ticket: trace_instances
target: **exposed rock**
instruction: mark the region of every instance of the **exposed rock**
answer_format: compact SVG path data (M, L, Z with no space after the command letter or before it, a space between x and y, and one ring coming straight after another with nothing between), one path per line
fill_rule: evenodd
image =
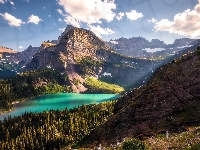
M1 55L3 53L19 53L17 51L7 47L1 46L0 47L0 51Z

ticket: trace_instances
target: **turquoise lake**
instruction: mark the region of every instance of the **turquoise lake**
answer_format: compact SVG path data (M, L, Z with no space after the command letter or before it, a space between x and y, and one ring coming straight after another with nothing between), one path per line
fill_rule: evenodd
M85 94L67 93L61 93L57 94L49 94L36 97L35 98L20 102L16 104L14 104L14 110L13 110L10 112L1 114L0 116L0 120L2 120L9 115L14 116L18 116L25 112L41 112L46 110L55 109L63 109L67 107L69 109L75 107L80 106L84 104L95 104L106 101L111 100L113 100L119 97L121 95L111 94Z

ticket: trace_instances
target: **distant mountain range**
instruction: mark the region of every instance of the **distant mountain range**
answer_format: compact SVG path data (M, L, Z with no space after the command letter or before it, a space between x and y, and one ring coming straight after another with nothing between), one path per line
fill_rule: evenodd
M166 44L158 39L152 39L151 42L142 37L133 37L128 39L126 38L121 38L113 40L112 39L108 42L106 42L108 46L109 46L117 51L122 54L127 55L125 56L142 57L148 57L162 55L172 54L179 51L197 44L199 41L198 39L194 39L186 38L176 39L173 44Z

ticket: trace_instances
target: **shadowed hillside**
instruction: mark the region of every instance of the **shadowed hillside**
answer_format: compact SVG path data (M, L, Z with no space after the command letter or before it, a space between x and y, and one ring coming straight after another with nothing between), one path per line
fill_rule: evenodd
M200 80L199 76L200 72L199 64L200 66L200 47L197 47L198 50L193 53L183 56L181 58L173 60L172 62L161 67L157 69L150 80L147 85L125 94L118 101L115 106L114 111L114 115L111 116L105 124L104 124L97 130L92 133L87 140L92 145L97 145L100 143L105 146L112 143L116 143L117 140L122 142L123 138L132 137L136 137L142 139L144 139L151 136L169 131L172 133L186 130L188 126L199 125L200 123L200 100Z

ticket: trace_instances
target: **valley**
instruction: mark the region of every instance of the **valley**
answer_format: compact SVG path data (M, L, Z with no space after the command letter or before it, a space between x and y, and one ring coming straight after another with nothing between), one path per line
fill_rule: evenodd
M64 32L58 38L58 40L42 42L40 47L34 47L30 46L25 50L19 53L9 54L5 54L1 60L1 66L2 74L0 82L0 125L0 149L8 148L13 149L17 145L19 149L50 149L53 147L57 149L83 148L88 149L106 148L109 149L125 149L126 142L133 145L139 143L143 148L160 149L163 147L179 149L186 148L186 144L174 144L172 139L180 140L182 132L184 136L188 136L196 141L190 144L185 138L181 141L198 148L199 138L199 97L199 72L200 48L197 40L184 39L176 40L173 45L167 45L161 41L153 40L150 42L146 41L146 45L152 48L157 48L162 45L166 48L182 46L186 41L190 41L189 53L188 48L175 51L169 49L162 53L156 52L151 54L146 51L145 55L136 55L133 49L129 49L123 48L123 44L132 47L137 47L134 42L138 40L146 40L142 38L118 39L118 45L107 42L105 42L89 30L78 28L71 26L67 26ZM170 138L165 138L166 131L170 131ZM139 49L145 49L144 45L140 45ZM119 53L119 47L125 50ZM131 52L135 57L127 56ZM192 128L192 133L188 132L188 128ZM132 40L132 45L127 43ZM157 141L161 142L161 147ZM154 144L150 145L153 140Z

